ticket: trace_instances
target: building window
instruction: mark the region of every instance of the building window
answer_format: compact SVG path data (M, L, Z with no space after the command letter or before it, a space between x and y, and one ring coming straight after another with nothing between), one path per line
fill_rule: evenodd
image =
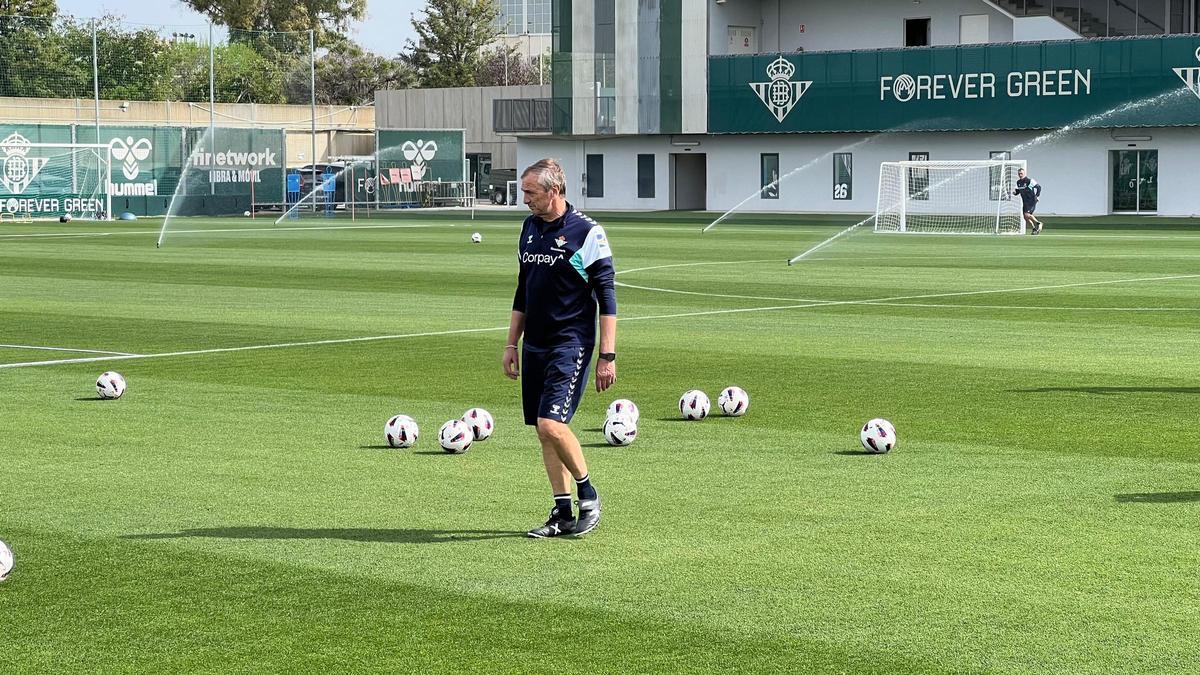
M908 195L910 199L926 201L929 199L929 168L908 167L907 172ZM930 161L930 152L909 152L909 161L914 161L926 162Z
M852 153L834 153L833 158L833 200L852 200Z
M500 12L497 20L499 29L506 35L519 35L523 32L525 24L525 15L524 0L499 0L499 4Z
M765 154L760 154L761 172L761 178L760 182L761 188L760 196L764 199L779 199L779 156L777 153Z
M905 19L904 47L922 47L930 45L930 18Z
M655 182L654 178L655 154L637 154L637 180L638 198L655 198Z
M532 34L547 34L551 33L551 0L527 0L526 7L526 27L528 32Z
M591 198L601 198L604 196L603 192L604 172L604 155L594 154L588 154L586 157L586 172L585 176L586 184L586 197Z

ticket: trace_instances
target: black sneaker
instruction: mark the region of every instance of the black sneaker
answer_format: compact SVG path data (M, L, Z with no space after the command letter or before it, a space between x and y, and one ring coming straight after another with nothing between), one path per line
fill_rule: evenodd
M1037 235L1041 233L1042 229L1042 222L1036 222L1033 226L1032 234Z
M573 534L576 536L581 536L590 532L596 528L601 518L601 501L598 493L595 498L577 501L579 509L579 514L578 518L575 522Z
M550 512L550 516L544 525L533 529L527 532L527 536L531 538L546 538L571 534L574 530L575 522L569 513L561 513L557 506Z

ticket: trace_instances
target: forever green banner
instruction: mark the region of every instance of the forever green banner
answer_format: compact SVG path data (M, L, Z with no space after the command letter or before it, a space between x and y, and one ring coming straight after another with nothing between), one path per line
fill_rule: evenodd
M464 181L465 144L464 146L464 130L433 129L378 129L377 134L377 147L378 169L381 182L395 183L398 177L400 182L435 181Z
M848 132L1050 129L1066 126L1099 128L1200 125L1200 36L1182 35L1151 38L1126 38L915 49L709 57L709 133Z

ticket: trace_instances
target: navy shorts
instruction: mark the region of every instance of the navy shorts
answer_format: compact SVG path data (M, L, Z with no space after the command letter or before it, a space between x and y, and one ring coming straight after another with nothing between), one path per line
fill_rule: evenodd
M581 400L588 378L588 369L592 354L592 347L587 345L568 345L545 350L525 346L522 353L521 374L522 399L525 424L535 426L539 417L569 423Z
M1037 205L1037 200L1032 202L1024 202L1023 209L1024 213L1034 213Z

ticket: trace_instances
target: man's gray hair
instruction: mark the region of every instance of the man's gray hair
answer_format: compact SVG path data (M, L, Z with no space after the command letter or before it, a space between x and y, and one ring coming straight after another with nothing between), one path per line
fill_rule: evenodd
M543 158L526 168L521 175L522 180L529 175L535 175L537 184L545 190L555 189L561 196L566 194L566 182L565 175L561 166L557 160L550 158Z

